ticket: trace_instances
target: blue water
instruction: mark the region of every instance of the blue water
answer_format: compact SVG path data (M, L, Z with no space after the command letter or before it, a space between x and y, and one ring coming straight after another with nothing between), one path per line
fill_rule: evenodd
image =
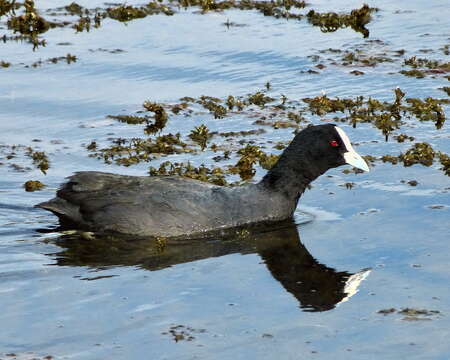
M171 17L153 16L123 24L106 19L101 28L78 34L69 28L49 30L44 36L49 45L33 52L30 45L10 42L0 44L0 60L12 62L11 68L0 68L0 165L0 323L0 359L13 352L17 359L42 358L48 354L58 359L331 359L450 359L450 292L449 287L450 181L436 164L429 168L418 165L407 168L377 162L369 174L344 174L337 168L318 179L303 196L295 218L299 227L290 229L289 236L277 231L244 239L172 246L159 254L153 245L99 242L66 238L52 229L58 223L52 215L31 206L52 197L59 183L76 170L99 170L138 175L146 174L149 165L156 166L167 159L215 165L210 150L198 155L176 155L125 169L90 157L84 147L94 139L105 146L108 138L142 136L142 129L118 123L105 115L135 113L145 100L174 103L181 97L243 95L260 90L270 80L272 97L283 94L294 100L326 94L340 98L362 96L392 101L393 89L398 86L410 97L448 97L439 87L450 86L444 75L415 79L398 74L403 58L373 67L349 67L330 65L333 55L319 53L326 48L361 49L374 54L406 49L405 57L416 56L450 61L439 49L450 42L449 7L444 1L411 1L405 2L373 1L368 5L380 8L369 25L370 37L366 40L349 28L326 34L304 21L275 19L250 11L231 11L201 15L188 8ZM253 117L242 114L219 120L204 112L188 117L171 115L166 131L186 133L203 122L213 131L234 131L256 129ZM410 143L385 142L382 134L367 123L355 129L342 125L361 154L396 155L410 147ZM401 131L450 154L450 132L448 122L437 132L433 124L408 121ZM319 312L318 302L325 301L329 275L343 276L341 289L347 278L368 268L373 269L350 298L329 300ZM13 144L48 152L51 166L44 176L19 149L14 160L5 160ZM272 151L268 141L289 141L293 130L265 127L266 133L250 137ZM383 315L376 312L384 308L437 310L441 313L410 322L398 313ZM315 1L308 7L320 11L348 11L363 4L355 1ZM24 68L37 60L69 54L77 55L77 63L44 64L37 68ZM32 178L48 185L42 192L26 193L21 185ZM315 67L310 55L320 55L326 67L317 74L301 73ZM31 168L23 173L10 168L11 163ZM226 28L226 19L247 26ZM102 2L78 2L89 7L102 6ZM186 332L183 339L175 342L174 333ZM355 69L366 72L360 77L348 73ZM340 185L354 181L355 187L349 190ZM416 188L400 182L418 180ZM115 54L96 50L125 50ZM37 3L43 14L47 3ZM0 36L8 31L1 22ZM431 53L421 53L420 49L433 49ZM258 169L256 180L265 172ZM61 0L50 5L66 5Z

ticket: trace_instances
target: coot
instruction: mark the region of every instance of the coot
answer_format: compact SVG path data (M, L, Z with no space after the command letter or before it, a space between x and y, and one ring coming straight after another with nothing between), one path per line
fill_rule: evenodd
M78 172L69 177L69 181L61 186L55 198L35 206L51 211L60 218L61 222L69 222L82 229L100 233L115 232L137 236L172 237L190 236L216 230L224 229L252 223L279 221L292 217L300 197L309 183L328 170L341 165L348 164L365 171L369 171L367 164L354 150L348 137L342 129L332 124L309 126L297 134L270 171L256 184L249 184L238 187L222 187L191 179L177 176L129 176L93 171Z

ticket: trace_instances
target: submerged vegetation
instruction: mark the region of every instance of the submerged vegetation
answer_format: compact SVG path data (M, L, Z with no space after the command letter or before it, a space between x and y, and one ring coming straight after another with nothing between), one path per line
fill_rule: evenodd
M433 59L419 58L414 56L404 60L404 65L410 67L410 70L401 70L400 73L404 75L419 78L423 78L429 75L434 75L445 74L450 72L450 62L441 61Z
M222 99L210 96L190 97L182 97L179 103L158 104L148 101L144 102L144 108L148 111L153 112L153 116L143 115L118 115L109 117L130 125L143 125L144 138L113 139L110 146L100 147L95 141L86 147L93 156L110 163L128 166L142 162L150 162L162 156L184 153L195 155L200 151L223 152L223 155L212 156L215 162L225 161L221 167L194 166L193 164L165 161L158 168L150 166L150 175L180 175L220 185L233 185L238 183L229 182L227 178L237 174L242 181L249 181L255 176L258 165L264 169L270 169L278 159L278 155L267 153L262 149L269 143L263 143L261 137L257 137L258 144L248 136L264 133L264 129L227 132L211 131L204 123L196 126L186 134L155 134L163 131L169 120L168 110L172 111L175 122L186 116L191 117L202 114L207 110L211 117L211 121L224 121L228 118L247 116L256 117L254 125L270 126L274 129L282 129L293 128L297 131L317 120L348 124L354 127L367 122L380 131L386 142L392 137L395 143L401 144L406 141L412 143L411 147L405 151L378 157L367 155L365 159L373 165L377 160L407 166L418 164L430 166L437 160L442 164L442 169L448 176L450 163L448 155L435 150L427 142L415 142L416 138L399 131L416 121L425 121L432 122L436 129L441 129L446 119L443 106L450 103L447 99L428 98L424 99L410 98L399 88L393 89L393 101L382 101L369 97L359 96L355 98L333 98L325 95L297 100L292 100L283 95L278 97L268 94L270 86L264 90L242 96L230 95ZM271 147L277 151L283 150L287 144L277 143Z
M32 170L32 168L28 166L24 166L23 163L22 158L27 158L31 161L35 168L40 170L45 175L50 167L50 162L47 155L44 151L38 151L29 146L19 145L6 145L0 144L0 166L4 165L8 165L13 171L20 172L27 172Z
M25 191L30 192L38 191L43 189L45 186L44 184L39 181L33 180L29 180L30 181L26 181L24 184Z
M440 311L436 310L419 309L411 308L403 308L399 310L395 308L390 308L384 309L378 311L377 313L385 316L396 313L400 315L405 316L400 320L407 321L417 321L432 320L433 317L440 316L442 315Z
M42 173L46 174L46 173L50 166L50 163L48 158L45 152L39 151L35 151L31 148L29 148L27 152L27 155L32 159L33 163Z
M312 10L307 13L308 22L315 26L319 26L322 32L333 32L341 28L351 27L354 31L362 33L366 39L369 35L369 30L365 27L371 20L371 14L379 9L374 8L370 8L366 3L359 9L351 10L350 14L338 14L334 12L323 13L319 13Z
M266 16L277 18L292 19L300 20L305 17L311 25L320 27L321 31L328 32L335 31L341 28L349 27L368 38L369 32L365 26L371 21L371 13L378 10L365 5L346 14L338 14L333 12L325 13L319 13L311 10L305 14L298 13L309 5L303 0L278 0L272 1L240 0L154 0L139 6L125 4L106 4L107 7L90 9L73 2L65 6L46 10L45 18L36 8L33 0L26 0L22 3L14 0L0 0L0 19L5 16L7 28L13 32L14 36L4 36L2 41L25 41L32 44L34 50L41 46L46 46L46 40L39 37L52 28L61 27L71 27L78 33L101 27L103 22L106 18L126 23L127 22L153 15L162 15L171 16L181 9L194 8L199 8L201 14L233 9L246 11L255 10ZM46 18L51 17L67 17L67 20L51 21ZM228 28L233 23L228 22ZM74 21L73 17L78 17Z
M310 124L325 121L344 123L356 127L362 124L370 124L381 133L385 141L394 140L399 148L397 153L376 157L368 155L371 164L380 161L407 166L418 164L429 166L439 161L445 174L450 174L449 155L433 149L431 145L408 134L406 128L416 121L433 123L437 130L442 128L446 120L444 108L450 100L430 97L420 98L407 97L405 92L398 88L394 90L392 101L383 101L370 97L359 96L348 98L330 97L325 94L301 99L290 99L282 94L274 94L272 86L268 81L262 90L240 96L232 95L222 98L205 95L196 98L187 96L174 103L158 103L148 100L143 103L143 109L135 114L120 114L107 116L123 124L141 127L143 136L130 138L116 137L106 141L93 140L86 147L92 157L101 159L108 164L113 163L124 166L151 162L165 156L206 152L213 161L224 163L220 168L166 161L157 167L150 167L150 174L176 174L222 185L230 185L229 178L238 177L243 181L249 181L255 176L258 166L268 170L277 161L278 153L288 146L286 142L264 142L260 135L265 132L262 126L274 131L299 131ZM377 9L366 4L347 13L328 12L324 13L308 8L309 4L299 0L256 1L252 0L156 0L140 5L108 3L102 8L87 8L75 2L45 11L38 11L33 0L18 2L11 0L0 0L0 18L11 32L2 36L2 41L24 41L32 44L34 50L47 44L42 35L53 28L72 28L78 33L101 27L104 20L109 19L125 23L154 15L172 16L182 9L193 8L204 14L232 9L257 11L265 16L289 19L303 20L327 33L344 28L350 28L367 38L370 31L366 28ZM450 70L450 62L409 55L404 49L391 50L383 40L373 39L347 49L327 48L309 57L314 67L302 73L319 74L331 66L351 68L345 73L360 76L377 66L395 64L403 67L401 74L420 78L447 74ZM203 123L205 117L211 121L226 121L230 118L249 117L258 128L224 132L210 130L208 122ZM184 118L200 116L203 120L185 134L166 132L167 123ZM47 154L29 149L26 153L35 166L45 174L50 165ZM64 56L39 60L24 66L32 67L63 62L70 64L78 60L77 56L68 53ZM0 66L5 69L15 65L3 59ZM448 54L448 44L439 49L439 54ZM449 86L439 88L448 94ZM272 149L277 154L270 154L266 148ZM425 48L421 53L433 52Z

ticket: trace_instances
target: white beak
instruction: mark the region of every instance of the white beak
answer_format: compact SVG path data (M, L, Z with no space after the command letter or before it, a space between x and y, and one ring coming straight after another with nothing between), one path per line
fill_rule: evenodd
M365 160L357 153L352 149L352 150L347 152L343 154L344 160L345 158L346 163L364 171L369 172L369 168Z
M345 284L344 291L346 295L339 303L339 304L345 302L352 296L358 292L358 288L362 281L366 279L370 273L372 269L370 268L366 268L368 269L364 269L357 273L349 277Z
M344 159L346 163L364 171L369 172L369 168L366 162L353 148L348 137L344 131L340 128L336 126L336 130L341 138L347 150L348 151L343 154Z

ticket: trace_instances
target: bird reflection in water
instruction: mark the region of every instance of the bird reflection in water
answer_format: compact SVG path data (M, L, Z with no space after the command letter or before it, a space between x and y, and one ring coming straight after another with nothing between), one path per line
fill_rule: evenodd
M155 271L179 264L237 253L244 254L258 254L273 277L290 293L298 300L302 309L310 312L331 310L338 304L347 300L356 293L359 285L370 273L370 269L364 269L354 274L344 271L337 271L318 262L301 243L297 227L292 221L284 221L275 226L272 224L264 228L259 223L257 228L234 229L232 233L214 237L171 241L163 239L136 239L116 236L96 237L88 240L80 238L75 239L76 235L63 235L52 241L64 250L50 255L56 257L56 265L67 266L88 266L94 268L101 268L117 266L136 266L151 271Z

